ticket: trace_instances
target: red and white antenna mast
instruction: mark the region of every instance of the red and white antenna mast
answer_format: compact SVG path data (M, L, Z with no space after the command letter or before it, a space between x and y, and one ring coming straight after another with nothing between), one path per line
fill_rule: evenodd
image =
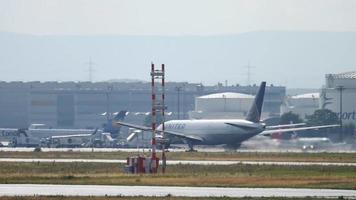
M162 130L160 130L162 134L162 138L164 139L164 135L165 125L164 126L165 118L165 65L163 64L161 65L161 69L155 69L155 67L153 63L151 65L151 76L152 98L152 112L151 110L152 116L152 154L151 158L154 163L156 164L157 160L156 150L157 140L156 141L157 129L156 131L158 121L157 118L157 114L161 114L162 124ZM163 174L165 171L165 164L166 159L165 154L165 147L164 142L163 140L162 147L162 162L163 160L162 170ZM152 173L157 173L157 167L152 167Z

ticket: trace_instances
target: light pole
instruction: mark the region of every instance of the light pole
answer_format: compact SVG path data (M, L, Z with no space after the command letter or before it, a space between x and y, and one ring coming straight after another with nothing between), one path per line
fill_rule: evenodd
M341 141L343 141L343 129L342 114L343 114L342 107L343 109L342 104L342 100L343 90L345 89L344 86L337 86L336 89L339 90L340 94L339 99L340 102L339 103L340 108L339 106L340 116L339 118L340 122L340 133Z
M184 82L182 90L182 108L183 116L182 114L183 117L181 118L185 119L186 118L185 113L186 115L185 108L186 110L185 104L186 100L185 99L186 86Z
M182 87L180 86L178 86L175 88L177 92L177 118L180 119L180 93L182 89Z
M222 95L224 102L224 112L226 112L226 96L224 94Z
M110 96L113 90L113 86L112 85L108 85L110 86L107 86L106 96L107 100L106 105L107 103L106 108L106 114L107 120L108 122L111 118L112 117L110 111L111 110L110 107Z

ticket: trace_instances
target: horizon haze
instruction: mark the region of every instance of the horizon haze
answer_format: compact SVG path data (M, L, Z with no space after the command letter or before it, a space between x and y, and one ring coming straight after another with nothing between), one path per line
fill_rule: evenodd
M258 84L263 80L275 85L282 85L292 88L320 88L324 83L325 74L352 71L356 69L356 1L348 0L271 0L267 1L251 0L173 0L169 1L161 0L146 1L142 0L94 0L90 1L80 0L0 0L0 68L2 72L1 81L89 81L89 59L93 61L92 81L104 81L112 79L131 79L148 80L151 61L158 65L163 63L167 65L167 80L181 82L185 81L213 85L219 82L233 84Z

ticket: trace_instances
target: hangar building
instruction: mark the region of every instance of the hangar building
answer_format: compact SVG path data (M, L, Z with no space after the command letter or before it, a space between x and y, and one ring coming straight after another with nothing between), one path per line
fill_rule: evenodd
M101 127L106 121L105 116L99 115L107 111L112 112L117 112L124 109L130 113L125 120L130 123L143 124L151 110L151 84L148 82L44 82L33 81L35 82L0 82L0 127L9 128L26 128L31 124L45 124L54 128L90 128ZM257 92L258 86L244 86L234 85L228 86L220 84L212 86L205 86L199 83L175 82L167 82L165 87L166 91L166 105L170 114L166 120L179 118L184 119L188 118L187 112L194 109L195 97L216 93L227 93L225 97L230 97L229 92L250 94L254 95ZM285 94L285 87L279 86L268 86L266 89L266 98L264 109L270 113L279 114L279 109ZM225 110L235 106L230 104L230 100L228 98ZM199 108L203 107L200 101L199 102Z
M321 105L320 103L320 108L324 108L329 109L337 113L340 117L340 113L342 113L342 117L343 123L347 124L348 123L352 123L356 125L356 70L351 72L347 72L338 74L328 74L325 76L326 80L326 83L322 90L320 97Z

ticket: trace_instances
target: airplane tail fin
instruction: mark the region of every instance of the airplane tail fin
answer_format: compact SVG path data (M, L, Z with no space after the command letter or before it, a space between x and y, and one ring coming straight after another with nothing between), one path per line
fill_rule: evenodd
M126 110L123 110L119 112L113 119L113 121L117 121L124 120L124 119L128 113Z
M104 127L104 131L107 132L108 132L112 135L110 136L115 139L118 138L120 131L121 126L117 126L116 122L121 121L123 121L128 114L129 113L125 110L122 110L116 114L116 112L112 119L108 121Z
M18 134L22 134L26 137L30 137L29 136L26 131L28 129L21 128L19 130L18 128L18 132L17 130Z
M266 82L262 82L259 89L257 94L256 95L253 103L247 115L246 120L257 123L260 122L261 113L262 109L263 102L264 100L264 96L265 92Z
M95 136L98 131L98 128L97 128L93 131L94 132L90 134L93 136L94 134Z

